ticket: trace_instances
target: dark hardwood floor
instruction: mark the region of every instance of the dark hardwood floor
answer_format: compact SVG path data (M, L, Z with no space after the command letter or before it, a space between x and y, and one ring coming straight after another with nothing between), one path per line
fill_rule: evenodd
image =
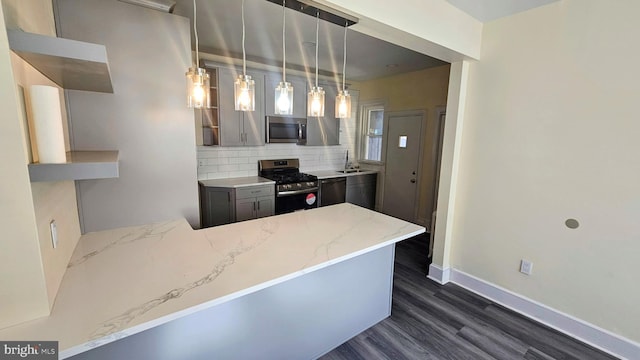
M392 316L351 339L324 356L323 360L362 359L422 359L465 360L496 359L557 360L617 359L609 355L494 303L451 283L442 286L426 278L428 263L427 255L428 237L424 235L400 242L396 247Z

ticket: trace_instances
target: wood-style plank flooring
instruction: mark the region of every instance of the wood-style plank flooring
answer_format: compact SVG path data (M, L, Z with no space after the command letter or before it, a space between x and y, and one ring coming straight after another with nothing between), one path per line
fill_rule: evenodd
M558 360L617 359L609 355L494 303L451 283L442 286L426 278L428 262L427 255L428 237L423 235L399 243L396 247L392 316L386 319L343 344L324 356L322 360L364 359L398 359L471 360L494 359Z

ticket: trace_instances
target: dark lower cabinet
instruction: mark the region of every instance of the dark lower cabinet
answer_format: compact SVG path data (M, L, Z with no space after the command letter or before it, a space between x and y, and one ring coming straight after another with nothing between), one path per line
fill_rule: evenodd
M375 207L376 187L377 179L377 174L368 174L364 175L348 176L346 186L346 202L350 203L373 210Z
M274 215L275 212L274 185L268 185L266 186L255 186L240 188L236 189L236 213L235 222L259 218Z
M236 188L217 186L206 186L201 182L199 183L200 203L200 219L201 227L204 228L264 217L274 215L275 207L274 184L240 187Z
M230 188L212 187L207 187L199 183L200 203L200 222L202 228L227 224L235 222L235 194L234 189Z

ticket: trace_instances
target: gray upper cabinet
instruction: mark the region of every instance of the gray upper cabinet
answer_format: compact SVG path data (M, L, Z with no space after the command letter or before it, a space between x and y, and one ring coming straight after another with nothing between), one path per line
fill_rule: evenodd
M237 76L238 72L230 69L218 68L218 81L220 141L220 145L225 146L259 146L265 144L265 140L264 79L264 75L259 73L251 72L247 72L255 81L255 98L256 102L255 111L251 112L236 111L234 108L234 82Z
M312 117L308 117L307 126L307 145L310 146L335 145L339 145L339 136L340 120L335 118L335 99L337 92L335 85L320 84L325 91L325 116L320 118Z
M307 93L306 80L304 79L292 77L287 77L287 81L291 83L294 89L294 98L293 113L292 117L299 118L306 118L306 109ZM282 79L282 74L271 73L265 76L265 102L266 116L283 116L275 114L275 89Z

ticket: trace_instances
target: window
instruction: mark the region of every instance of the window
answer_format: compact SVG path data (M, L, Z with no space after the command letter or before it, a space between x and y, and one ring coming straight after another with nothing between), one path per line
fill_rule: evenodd
M362 114L361 141L361 160L378 162L382 161L382 144L384 124L384 106L379 103L377 104L367 105L363 105L361 113Z

